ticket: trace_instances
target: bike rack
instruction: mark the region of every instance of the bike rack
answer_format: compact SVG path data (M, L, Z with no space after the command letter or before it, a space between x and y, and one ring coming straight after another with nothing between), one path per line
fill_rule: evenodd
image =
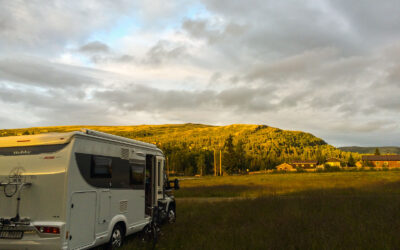
M20 217L20 213L19 215L21 196L21 191L25 186L28 187L32 185L32 183L26 182L20 183L22 182L9 182L7 183L0 183L0 186L3 186L5 196L10 198L17 194L17 204L16 215L15 217L10 219L11 222L21 222ZM10 185L15 185L16 189L13 194L9 195L6 194L6 187ZM25 223L24 221L23 223Z

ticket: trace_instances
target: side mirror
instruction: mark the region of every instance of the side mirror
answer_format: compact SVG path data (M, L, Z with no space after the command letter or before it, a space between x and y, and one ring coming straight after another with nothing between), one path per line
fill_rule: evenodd
M173 179L175 180L167 181L166 184L165 188L168 190L174 189L177 190L180 188L179 185L179 180L177 179ZM170 185L174 184L173 185L173 186Z

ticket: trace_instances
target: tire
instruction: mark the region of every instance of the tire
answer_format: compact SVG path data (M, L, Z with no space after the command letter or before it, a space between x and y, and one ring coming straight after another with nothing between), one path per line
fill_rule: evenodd
M114 226L110 239L109 244L108 242L107 249L110 250L118 249L123 245L124 237L124 231L121 225L119 224L118 224Z
M176 219L176 212L175 207L172 207L168 209L167 217L167 221L170 225L171 224L175 223Z

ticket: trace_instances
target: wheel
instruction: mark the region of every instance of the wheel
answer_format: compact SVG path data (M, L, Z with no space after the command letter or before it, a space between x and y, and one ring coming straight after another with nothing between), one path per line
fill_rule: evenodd
M123 243L124 237L124 232L121 225L118 224L114 226L110 239L109 243L107 248L110 250L117 249L121 247Z
M167 219L169 224L173 224L176 220L176 214L175 209L176 208L172 207L168 209Z

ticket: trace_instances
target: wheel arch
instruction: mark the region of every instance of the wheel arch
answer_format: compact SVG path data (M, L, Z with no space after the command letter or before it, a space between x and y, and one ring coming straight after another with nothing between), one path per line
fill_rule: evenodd
M117 215L110 221L108 229L108 238L110 239L112 232L112 231L117 224L121 226L124 232L125 237L128 230L127 225L127 218L125 216L121 215Z

